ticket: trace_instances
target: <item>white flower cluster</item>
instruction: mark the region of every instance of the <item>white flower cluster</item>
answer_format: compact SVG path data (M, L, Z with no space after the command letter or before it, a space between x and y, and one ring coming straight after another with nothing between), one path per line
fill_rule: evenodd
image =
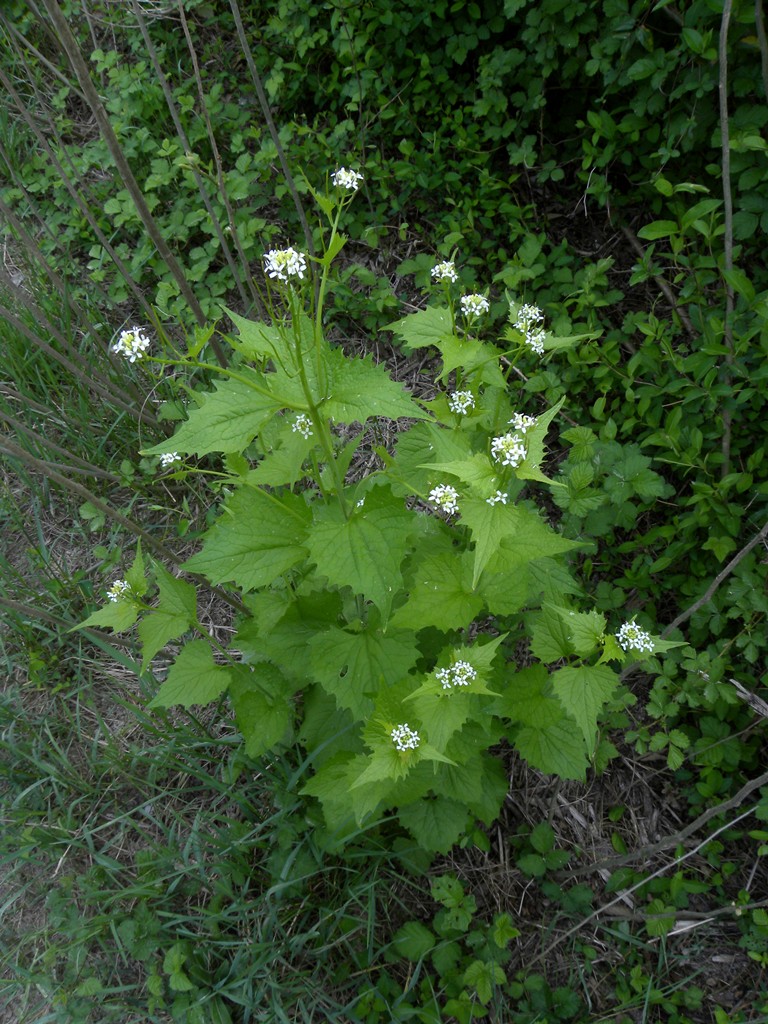
M524 336L526 344L538 355L542 355L544 351L544 342L546 335L545 331L539 326L544 320L542 311L536 306L525 304L518 311L514 325Z
M331 179L334 186L350 191L358 191L359 183L364 180L363 175L353 170L349 170L342 167L333 172Z
M111 602L116 602L120 600L130 592L130 586L126 580L120 579L116 579L107 591L107 596Z
M404 723L396 726L391 732L391 738L397 750L403 752L412 749L416 749L420 744L420 738L417 732L411 729L408 724Z
M457 490L450 485L438 485L431 490L428 496L429 501L448 514L452 514L458 511L458 501L459 495Z
M651 653L654 649L654 644L650 634L640 628L633 622L625 622L620 628L616 636L617 641L624 651L628 651L635 650L639 652L647 651Z
M526 458L526 450L524 440L520 435L511 432L493 439L491 445L491 454L493 459L503 465L515 468Z
M112 346L112 353L123 356L131 363L144 357L150 346L150 340L140 327L135 326L128 330L122 331L116 342Z
M271 279L287 282L293 277L297 277L302 281L307 270L307 262L304 254L290 247L283 250L272 249L264 255L265 267L266 272Z
M160 457L159 464L162 469L168 469L177 463L182 461L182 459L178 452L163 453Z
M454 391L448 398L448 406L453 413L460 415L465 414L475 406L475 400L471 391Z
M517 431L524 434L536 425L536 418L522 413L514 413L512 419L508 421L514 428Z
M435 677L441 684L443 688L447 690L457 686L468 686L477 677L477 673L473 666L468 662L464 660L456 661L451 667L436 670Z
M312 423L311 419L305 414L299 414L292 425L292 431L300 433L303 438L307 439L313 436Z
M458 275L455 268L455 263L452 261L444 261L439 263L432 269L431 274L432 278L436 281L447 280L453 282L458 281Z
M488 312L491 307L487 298L478 294L471 294L461 297L460 302L462 313L469 318L481 315Z
M489 505L493 506L500 503L506 505L508 495L500 490L497 490L494 495L490 496L486 501Z

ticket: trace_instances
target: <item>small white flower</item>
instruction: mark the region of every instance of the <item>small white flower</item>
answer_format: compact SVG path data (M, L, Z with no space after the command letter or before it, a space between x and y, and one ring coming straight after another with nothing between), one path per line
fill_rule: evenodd
M546 336L546 332L538 326L544 319L542 311L536 306L525 304L518 310L514 325L524 336L525 343L538 355L542 355L544 351L544 343Z
M508 495L500 490L497 490L494 495L485 500L487 504L493 506L499 503L506 505Z
M359 182L364 180L363 175L353 170L349 170L342 167L333 172L331 179L334 186L350 191L357 191L359 186Z
M460 415L465 414L475 406L475 400L471 391L454 391L448 398L448 406L453 413Z
M502 436L494 438L491 445L491 454L494 460L506 466L517 467L526 458L526 448L522 437L514 433L508 433Z
M536 425L536 418L520 413L515 413L510 421L508 421L510 425L513 425L514 429L523 434Z
M160 455L160 468L167 469L182 461L182 459L178 452L171 452Z
M290 247L283 250L272 249L264 255L265 269L270 278L286 282L293 277L297 277L302 281L307 270L307 262L304 254Z
M633 621L623 623L616 635L618 642L624 651L635 650L641 652L646 651L651 653L654 649L654 644L650 634L640 628Z
M292 425L292 431L300 433L303 438L307 439L313 436L312 423L311 419L304 413L298 415Z
M460 301L461 309L465 316L469 318L481 315L488 312L490 308L489 300L480 294L472 294L461 297Z
M356 502L356 506L357 508L361 508L364 506L365 502L365 497L363 497Z
M128 330L123 330L117 340L112 346L112 353L123 356L131 363L143 358L150 346L150 340L140 327L135 326Z
M435 677L441 684L444 690L449 690L456 686L469 686L473 680L477 678L477 673L474 667L468 662L464 660L459 660L449 667L436 670Z
M126 580L120 579L114 581L110 588L107 591L107 596L111 602L116 602L120 600L130 592L130 586Z
M428 499L429 501L448 514L452 514L458 511L458 501L459 495L457 490L450 485L438 485L429 492Z
M431 274L432 278L436 281L447 280L453 282L458 281L458 275L455 268L455 263L452 261L444 261L439 263L432 269Z
M420 738L417 732L411 729L405 722L394 727L391 732L391 738L397 750L403 752L412 749L416 749L420 744Z

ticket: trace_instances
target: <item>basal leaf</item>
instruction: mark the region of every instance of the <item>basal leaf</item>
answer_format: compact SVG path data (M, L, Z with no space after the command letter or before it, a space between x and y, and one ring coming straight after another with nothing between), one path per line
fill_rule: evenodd
M213 701L226 691L230 683L231 677L230 671L214 662L210 646L205 640L193 640L185 646L170 669L166 679L149 705L150 708L168 708L178 704L186 708L196 705L205 705Z
M289 569L303 560L308 552L305 544L310 513L301 497L286 493L277 498L258 488L242 486L226 502L223 513L206 534L202 550L190 558L183 567L189 571L202 573L214 584L232 582L247 591L268 585Z
M578 723L589 749L593 748L597 727L597 720L601 711L614 692L618 684L618 676L608 667L604 665L595 666L568 666L555 671L552 676L553 691L568 715Z
M138 627L138 634L142 644L142 671L148 667L153 657L170 641L176 639L193 626L197 619L196 590L194 586L171 575L160 564L155 565L155 575L158 586L159 598L157 608L143 617Z
M369 493L362 508L356 509L347 521L338 506L318 506L312 530L307 542L311 559L317 564L317 571L336 586L347 587L371 600L381 612L384 622L388 617L393 598L402 587L401 564L407 548L411 517L402 500L394 497L388 489L378 487Z
M244 738L246 755L256 758L269 751L286 737L293 719L294 707L288 695L290 691L278 669L272 665L264 663L254 666L244 666L233 672L229 690L238 729Z
M435 797L416 801L402 808L398 816L400 822L414 837L419 846L425 850L436 853L447 853L450 849L464 834L470 822L466 806L461 802L443 797Z
M215 391L202 396L202 404L190 410L188 419L182 423L172 437L150 448L143 450L142 454L160 454L172 452L202 456L211 452L240 453L249 445L268 421L285 403L269 391L269 376L244 366L237 371L243 379L229 378L216 384Z

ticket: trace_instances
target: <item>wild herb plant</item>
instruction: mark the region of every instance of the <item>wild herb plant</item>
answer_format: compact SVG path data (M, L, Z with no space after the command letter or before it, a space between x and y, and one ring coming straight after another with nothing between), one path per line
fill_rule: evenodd
M254 322L227 311L239 333L227 337L234 356L226 369L204 360L211 331L198 332L185 351L149 356L150 339L139 327L122 333L113 349L131 360L151 359L157 366L206 370L219 376L213 392L193 396L188 417L170 439L145 450L177 478L194 471L210 472L220 494L220 514L184 568L234 592L241 610L226 648L215 640L198 617L196 587L137 553L132 567L109 591L109 603L82 623L127 630L137 622L145 671L167 642L184 639L151 707L205 705L228 693L249 756L257 757L298 738L314 771L302 792L319 800L333 841L390 808L425 850L445 851L478 820L493 822L508 790L502 763L488 751L505 739L535 768L567 778L584 778L589 762L610 757L610 747L598 744L598 717L619 687L618 666L674 647L631 621L608 623L604 615L587 609L564 556L580 547L549 525L530 488L555 486L542 470L546 434L563 401L537 416L521 411L513 371L516 360L546 356L581 340L548 335L539 308L509 299L508 322L497 345L479 338L492 307L484 294L461 294L455 261L439 261L432 271L435 296L430 304L391 325L408 351L434 346L440 358L434 398L417 398L369 358L355 358L328 343L324 328L332 264L345 243L339 221L358 188L360 175L342 168L334 173L328 193L313 193L327 221L323 255L313 259L291 247L265 254L271 322ZM376 444L376 422L383 419L399 424L393 451ZM205 459L215 452L223 458L214 471Z

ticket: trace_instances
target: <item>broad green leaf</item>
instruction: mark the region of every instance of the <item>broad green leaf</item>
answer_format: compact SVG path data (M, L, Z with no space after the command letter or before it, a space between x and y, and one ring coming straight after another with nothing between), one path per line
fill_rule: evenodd
M366 497L363 507L355 510L347 521L337 505L316 507L315 521L307 541L311 560L316 563L318 573L327 577L331 584L349 588L375 603L386 622L393 599L402 586L401 564L407 548L412 514L406 509L402 500L394 497L387 488L375 488Z
M231 675L228 670L214 663L210 645L204 640L193 640L185 646L170 669L166 679L149 705L150 708L169 708L175 705L180 705L186 708L196 705L205 705L213 701L226 691L230 683Z
M563 716L562 708L558 701L545 693L549 680L549 673L544 665L535 664L513 674L506 682L504 695L495 702L494 707L497 714L512 721L537 727L557 723Z
M318 680L326 691L334 696L339 707L349 709L357 719L366 718L374 708L373 700L382 685L390 685L405 677L416 661L418 654L414 633L406 632L384 635L377 631L369 629L354 633L333 626L324 632L316 633L310 641L313 677Z
M567 713L578 723L589 749L593 748L597 727L597 719L602 709L614 693L618 684L618 677L608 666L568 666L555 671L552 676L553 691Z
M444 631L466 628L482 610L484 600L472 591L472 556L466 552L459 555L456 551L450 550L424 556L418 559L413 569L407 602L396 610L389 625L419 630L428 626L434 626Z
M439 766L439 781L434 787L442 795L466 803L474 816L490 826L497 818L509 788L509 781L502 762L486 753L476 752L463 764Z
M588 763L583 737L572 720L567 718L562 714L558 720L542 726L524 725L515 730L513 737L514 746L525 760L533 767L543 772L556 775L563 779L585 780Z
M462 980L465 985L474 988L481 1003L485 1006L491 1001L495 987L506 983L506 975L500 965L491 961L474 960L464 972Z
M126 573L126 581L134 595L141 597L145 595L148 589L148 583L146 577L144 561L142 553L140 540L139 541L133 563Z
M190 410L188 419L182 423L172 437L150 448L143 450L142 454L161 454L174 451L184 454L205 455L212 452L240 453L249 445L268 421L286 403L269 391L268 376L244 366L237 373L246 380L230 378L216 384L216 391L202 395L202 404Z
M435 945L436 939L433 933L419 922L411 921L403 925L395 934L392 939L392 944L398 955L412 962L416 963L425 957Z
M426 495L433 485L434 474L430 463L437 462L461 461L470 457L470 441L464 433L448 430L433 423L419 423L397 435L395 459L388 456L386 478L394 483L394 493L408 495L415 493Z
M465 459L446 462L426 463L418 468L430 470L431 478L438 482L436 475L446 473L457 478L475 491L478 496L486 498L493 494L499 489L500 481L496 471L485 455L476 453Z
M291 429L296 417L290 414L275 441L275 447L262 458L258 465L249 475L249 483L271 487L292 486L304 475L303 466L318 441L314 436L305 437L301 432Z
M391 324L386 328L402 340L404 348L408 351L430 346L436 346L440 340L454 332L449 310L441 307L428 307Z
M533 627L531 633L531 651L538 660L547 663L551 663L575 653L571 637L569 626L553 605L545 604L541 611L532 616Z
M110 601L108 604L94 612L74 628L76 630L88 628L92 626L107 627L117 632L122 632L132 628L139 616L139 607L133 599L128 597L114 602Z
M401 808L398 817L400 822L414 837L421 848L434 853L447 853L450 849L464 834L469 824L469 815L463 803L443 797L423 799Z
M277 498L258 488L243 486L238 489L227 502L220 517L206 534L202 550L190 558L183 566L189 571L203 573L213 585L231 581L246 591L269 585L283 573L303 560L308 552L305 544L310 513L301 497L286 493Z
M280 328L276 326L248 320L231 311L226 307L222 307L240 333L230 339L234 348L246 358L256 360L279 358L284 359L286 354L285 328Z
M402 384L393 380L384 366L373 362L372 358L354 359L344 356L341 350L335 350L328 397L321 405L322 414L338 423L366 422L370 418L378 416L396 419L405 417L414 418L426 418L427 414L416 404Z
M565 400L564 395L555 406L550 408L547 412L536 418L536 425L525 433L526 457L515 472L519 479L534 479L551 483L555 483L542 475L540 469L544 456L544 442L549 425L560 410Z
M153 657L170 641L176 639L193 626L197 620L196 590L194 586L171 575L161 565L155 564L155 575L158 586L159 596L157 608L143 617L138 627L138 634L142 644L142 671L147 669Z
M516 569L514 573L493 573L486 569L481 575L476 592L483 602L484 607L492 614L505 616L514 614L522 609L527 601L529 584L528 573L528 567L522 566Z
M462 339L454 335L448 335L436 343L441 353L443 365L438 380L446 382L455 369L462 369L466 375L478 372L481 380L491 386L502 388L506 387L506 381L499 365L499 359L502 353L492 345L468 339Z
M575 653L581 657L590 657L598 648L602 642L606 627L606 620L604 615L596 611L592 611L584 613L561 607L554 607L554 611L560 616L566 628L569 642Z
M244 666L233 672L229 688L229 694L234 708L236 724L245 741L245 751L249 757L256 758L269 751L285 738L293 719L294 709L290 698L286 695L289 690L280 672L275 666L265 663L254 666Z
M450 739L464 724L470 716L473 704L473 696L454 688L449 691L416 693L408 703L413 707L418 718L425 723L424 731L431 745L440 751L444 751Z

